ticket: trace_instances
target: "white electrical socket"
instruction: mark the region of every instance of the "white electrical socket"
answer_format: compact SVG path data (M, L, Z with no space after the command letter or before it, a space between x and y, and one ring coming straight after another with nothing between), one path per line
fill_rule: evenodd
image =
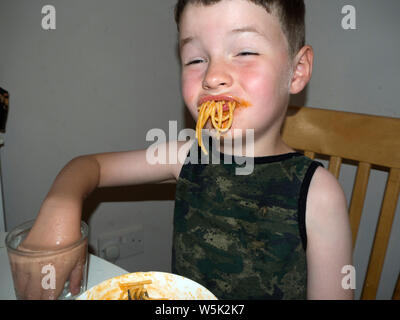
M97 243L97 253L100 257L109 261L114 262L119 259L124 259L133 256L137 255L144 252L144 237L143 226L139 225L138 225L122 229L115 231L103 234L98 238Z

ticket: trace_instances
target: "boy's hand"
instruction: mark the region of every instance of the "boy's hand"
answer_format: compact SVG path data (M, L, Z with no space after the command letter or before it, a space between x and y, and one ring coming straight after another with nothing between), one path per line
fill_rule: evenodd
M80 224L80 205L68 204L64 201L59 201L55 203L51 199L44 202L40 211L39 216L24 242L19 246L19 250L27 252L27 255L10 253L9 257L17 296L18 299L57 299L63 290L65 282L69 280L72 294L78 294L83 274L87 252L87 239L77 246L68 251L37 257L32 257L28 252L37 251L52 251L61 249L67 247L76 242L81 238Z

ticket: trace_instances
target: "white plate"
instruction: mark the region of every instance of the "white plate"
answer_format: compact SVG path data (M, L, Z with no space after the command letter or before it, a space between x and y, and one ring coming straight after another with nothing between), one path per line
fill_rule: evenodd
M183 300L218 300L209 290L197 283L187 278L175 274L160 272L138 272L123 275L106 280L88 290L78 297L77 300L118 300L122 292L118 284L148 280L152 280L152 283L145 285L149 296L154 299Z

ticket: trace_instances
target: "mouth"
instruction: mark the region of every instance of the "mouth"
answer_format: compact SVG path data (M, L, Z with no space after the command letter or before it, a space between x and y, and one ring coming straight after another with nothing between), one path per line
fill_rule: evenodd
M235 97L231 95L214 95L216 96L211 95L207 95L200 98L198 104L198 109L206 102L210 101L221 102L225 102L223 106L223 111L225 112L229 111L229 108L228 103L231 102L235 102L238 107L246 107L250 106L250 103L239 98Z
M198 116L196 128L196 137L198 142L205 154L209 154L204 147L202 141L202 130L210 119L212 127L217 130L217 138L227 133L232 128L234 113L238 107L246 107L250 106L250 103L231 95L207 95L200 98L198 102Z

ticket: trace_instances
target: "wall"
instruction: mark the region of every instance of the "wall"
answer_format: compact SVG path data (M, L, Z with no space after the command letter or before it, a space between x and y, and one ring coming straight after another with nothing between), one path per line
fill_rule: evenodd
M9 229L26 220L34 218L56 175L67 162L78 155L105 152L120 151L143 148L151 144L145 140L147 131L154 128L168 129L168 120L178 120L179 127L183 127L184 109L180 93L179 63L175 51L176 28L173 19L174 0L118 1L62 1L21 1L1 0L0 5L0 35L2 39L2 47L0 51L0 85L8 90L11 95L5 146L1 149L6 221L6 228ZM171 249L170 238L172 230L173 189L166 187L155 189L148 188L122 188L118 191L104 190L91 196L85 206L84 215L91 227L90 245L96 250L98 235L139 223L145 230L145 253L127 261L117 261L121 266L130 270L169 270ZM50 2L56 9L56 31L45 31L41 29L42 7Z
M145 140L146 133L153 128L168 129L168 120L178 120L179 129L185 126L186 120L179 87L179 66L175 49L176 30L173 19L174 0L119 1L93 0L80 1L0 0L0 35L2 42L0 53L0 85L11 93L11 105L4 145L1 152L7 230L36 216L42 201L59 170L73 157L84 154L135 149L150 145ZM397 73L397 58L400 54L399 23L395 16L400 10L400 2L396 0L383 0L315 1L307 0L307 39L316 53L313 78L306 91L292 99L293 103L315 107L397 117L400 113L397 95L400 89ZM85 204L84 215L91 227L90 246L96 250L97 237L104 233L123 228L128 225L142 225L145 231L144 242L145 252L130 259L118 260L118 264L130 271L143 270L156 270L169 271L174 189L167 186L147 186L101 190L94 193ZM368 249L371 245L381 196L378 191L384 186L386 175L373 171L359 237L361 245L356 247L354 261L359 279L365 273ZM400 231L399 210L398 210L378 297L382 299L390 297L400 264L398 245ZM41 7L47 4L53 4L57 11L57 30L44 32L41 27ZM341 8L349 3L357 9L357 30L343 30L341 26ZM345 165L340 180L349 199L351 194L351 180L356 173L353 167ZM362 284L357 282L357 297Z

